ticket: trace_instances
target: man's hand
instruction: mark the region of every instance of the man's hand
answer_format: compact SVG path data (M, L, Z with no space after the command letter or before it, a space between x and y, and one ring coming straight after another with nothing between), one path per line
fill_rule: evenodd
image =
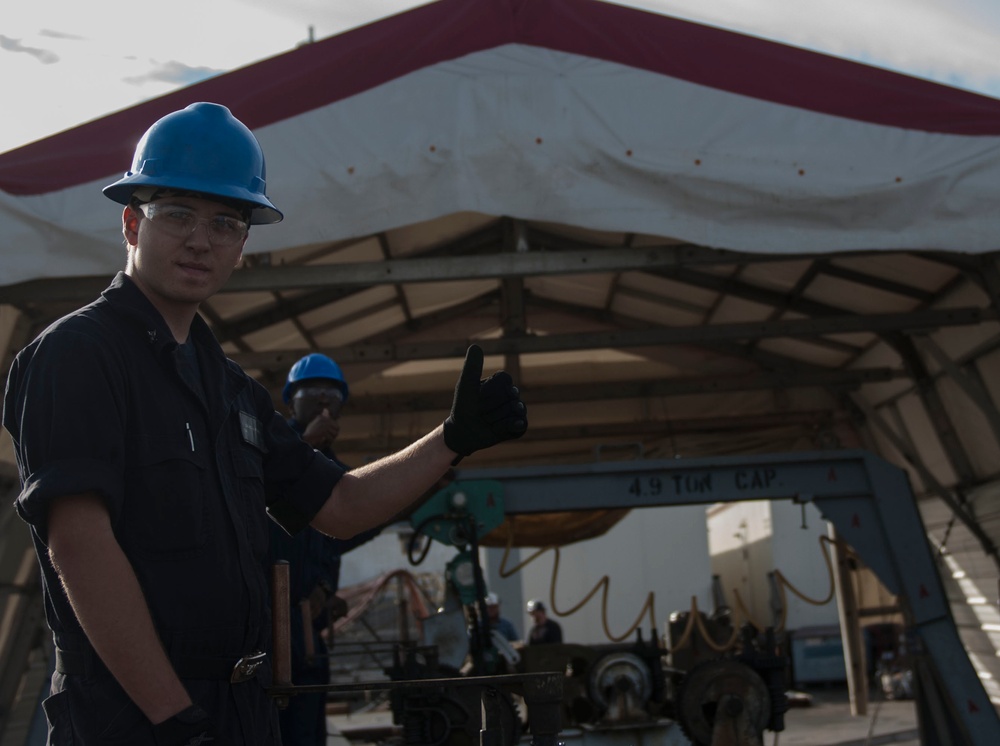
M321 413L308 424L302 435L302 439L314 448L321 449L331 447L338 436L340 431L339 420L331 417L328 409L324 408Z
M483 351L478 345L471 345L468 350L462 372L456 387L451 413L444 423L444 440L448 448L462 456L467 456L474 452L506 440L520 437L527 429L526 409L509 374L503 370L482 381Z

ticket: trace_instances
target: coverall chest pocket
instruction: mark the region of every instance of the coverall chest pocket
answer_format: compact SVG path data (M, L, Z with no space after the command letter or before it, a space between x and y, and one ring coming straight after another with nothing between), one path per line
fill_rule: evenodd
M126 535L134 539L135 550L143 554L173 556L195 552L206 546L209 527L209 501L206 494L206 485L210 477L206 455L192 449L190 437L182 431L175 435L143 434L130 443L130 455L125 475L125 499L122 516Z

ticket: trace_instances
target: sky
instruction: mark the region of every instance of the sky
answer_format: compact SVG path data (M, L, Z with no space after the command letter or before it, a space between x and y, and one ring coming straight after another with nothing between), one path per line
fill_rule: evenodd
M318 40L425 3L418 0L173 0L167 3L138 5L102 0L7 0L0 18L0 153L221 73L288 51L312 38ZM1000 98L1000 4L994 0L617 0L621 4L722 27L855 60Z

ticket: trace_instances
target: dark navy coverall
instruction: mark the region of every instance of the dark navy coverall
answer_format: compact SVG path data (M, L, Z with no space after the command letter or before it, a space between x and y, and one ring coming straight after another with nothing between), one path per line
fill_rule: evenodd
M228 674L239 657L270 647L268 513L292 533L305 527L328 497L344 470L306 445L275 410L268 392L227 358L204 321L196 316L187 345L177 345L159 313L127 276L120 272L100 299L55 323L18 355L11 368L4 400L3 423L12 436L22 484L15 510L30 526L42 573L46 618L63 656L44 707L50 723L50 744L152 744L151 725L98 660L77 622L47 554L46 510L54 497L94 491L105 499L115 535L137 574L163 645L195 703L209 712L226 744L279 744L276 710L263 688L271 678L268 664L249 682L230 683Z

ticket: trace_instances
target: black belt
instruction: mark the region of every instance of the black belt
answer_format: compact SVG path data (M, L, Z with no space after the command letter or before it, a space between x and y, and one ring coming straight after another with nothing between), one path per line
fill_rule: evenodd
M262 652L257 652L237 658L214 658L198 656L179 656L171 659L174 669L181 679L217 679L228 680L233 683L240 683L254 678L259 667L265 662L266 654ZM56 647L56 672L69 675L90 675L107 670L96 654L91 651L66 651Z

